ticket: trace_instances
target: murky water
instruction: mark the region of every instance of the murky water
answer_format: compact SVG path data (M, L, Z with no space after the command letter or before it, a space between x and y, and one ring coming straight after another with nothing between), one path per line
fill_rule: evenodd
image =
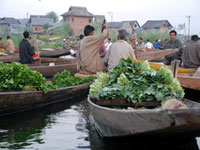
M11 116L4 117L0 118L0 149L23 149L30 150L28 149L39 150L87 150L91 149L96 150L114 150L118 149L121 150L130 149L137 150L166 149L171 150L175 149L186 150L194 150L198 149L198 143L195 137L189 135L185 135L178 137L172 137L160 139L159 137L138 137L122 139L102 139L98 134L93 126L89 122L89 110L86 98L82 99L78 99L48 106L21 113Z

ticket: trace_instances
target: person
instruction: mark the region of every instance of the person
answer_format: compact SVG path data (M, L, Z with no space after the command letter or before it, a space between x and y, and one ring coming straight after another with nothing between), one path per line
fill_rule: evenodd
M116 43L112 44L109 51L108 52L108 53L104 59L104 61L107 65L107 70L110 71L116 66L118 65L121 58L130 58L134 60L136 60L136 58L133 50L131 45L127 42L125 41L126 37L126 31L125 29L121 29L119 30L118 31L118 41Z
M68 36L65 40L65 47L68 51L69 50L73 47L73 43L71 41L69 37Z
M154 49L160 49L162 45L161 46L161 41L159 40L157 40L154 45Z
M19 47L19 51L20 61L22 64L30 64L34 62L34 60L32 56L36 55L35 54L33 48L32 48L30 43L29 40L29 32L27 31L26 30L23 34L24 38L20 43Z
M108 30L105 24L102 24L102 31L103 31L100 35L96 36L94 34L94 27L90 25L85 26L84 31L84 33L85 37L81 40L80 47L80 56L78 62L80 67L78 68L77 68L79 73L84 74L95 74L100 71L103 71L104 69L104 63L101 61L99 53L99 49L100 47L103 43L106 38L108 38L109 34Z
M132 28L132 34L129 38L130 43L133 49L135 49L136 52L137 45L136 47L137 35L135 32L135 30L136 29Z
M34 42L32 38L33 37L29 37L29 42L31 45L31 46L33 49L34 51Z
M194 35L191 37L191 41L190 41L186 44L184 49L183 52L182 58L183 64L184 67L189 68L196 68L200 67L200 40L199 42L198 37L197 35Z
M111 39L109 37L105 45L107 52L112 44Z
M152 49L153 49L153 44L149 41L151 40L147 39L147 43L145 44L145 48Z
M137 50L138 53L145 52L146 52L144 43L142 37L140 37L138 41Z
M106 56L107 52L107 50L105 46L103 45L105 44L101 44L99 52L100 53L100 57L103 58Z
M175 30L171 30L169 34L170 34L170 39L172 40L166 41L168 42L164 45L163 49L165 50L166 49L178 49L178 52L170 54L166 56L165 55L165 60L164 64L169 65L171 64L171 61L176 60L174 59L181 60L182 55L183 51L183 47L181 42L177 39L176 38L177 32Z
M162 45L163 45L163 49L164 48L168 40L169 39L165 39Z
M11 41L9 34L7 37L7 40L4 46L4 48L8 51L6 52L13 53L16 51L15 46L12 40Z
M4 47L4 45L2 37L0 37L0 49L3 49Z

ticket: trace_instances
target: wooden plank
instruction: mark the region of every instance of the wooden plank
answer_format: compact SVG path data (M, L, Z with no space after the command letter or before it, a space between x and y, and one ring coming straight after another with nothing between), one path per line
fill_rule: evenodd
M145 53L139 54L138 54L137 58L140 60L149 60L149 61L162 58L167 55L173 53L177 52L179 50L175 49L171 49L167 50L158 50L154 52Z
M145 102L135 103L135 104L131 102L126 101L128 100L122 99L108 100L104 100L100 99L102 100L91 99L93 102L97 104L97 105L110 107L114 106L127 107L137 107L135 108L140 107L156 107L161 106L160 102L154 101L147 102L143 101Z
M39 53L40 57L57 57L65 55L70 54L70 51L68 50L57 50L49 51L41 50L39 51L40 55Z
M200 90L200 78L196 77L182 76L178 76L178 79L182 87L193 89L198 90Z

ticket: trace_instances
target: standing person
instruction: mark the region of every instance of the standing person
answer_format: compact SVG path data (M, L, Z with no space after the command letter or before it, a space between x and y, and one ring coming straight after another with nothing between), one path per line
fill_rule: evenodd
M84 29L84 33L85 37L81 40L80 49L80 57L78 61L80 67L78 71L79 72L83 74L94 74L100 71L103 71L104 69L104 63L101 61L99 53L99 49L100 47L103 43L106 38L108 38L109 34L108 30L105 24L102 24L102 31L103 31L100 35L96 36L94 36L94 27L90 25L87 25Z
M134 60L136 60L136 58L131 45L126 42L126 30L122 29L121 28L118 32L118 41L116 43L112 44L109 51L108 52L108 53L104 59L104 60L107 65L107 70L110 71L116 66L118 65L121 58L130 58Z
M111 39L109 37L105 45L107 52L112 44Z
M161 48L162 44L161 46L161 40L157 40L154 45L154 48L157 49Z
M137 44L136 43L137 39L137 35L134 28L132 28L132 34L129 38L129 40L131 45L134 50L134 52L137 59Z
M29 32L25 31L23 34L24 38L20 43L19 50L20 62L23 64L30 64L34 62L34 60L32 56L36 55L35 54L33 48L32 48L30 43L29 42Z
M82 35L81 33L78 38L77 47L77 52L76 56L77 64L77 70L80 70L80 66L81 68L80 63L81 65L80 56L80 45L81 41L84 37L83 33Z
M145 52L146 52L144 43L142 37L140 37L138 41L137 50L138 53Z
M153 44L148 40L150 39L147 39L147 43L145 44L145 48L152 49L153 49Z
M8 51L6 52L13 53L16 51L15 46L13 42L10 38L10 36L7 36L7 40L4 46L4 48Z
M200 40L199 42L198 37L197 35L194 35L191 37L191 41L188 42L185 47L183 51L182 59L184 67L189 68L196 68L200 67Z
M165 45L163 48L164 49L178 49L179 51L175 53L170 54L166 56L165 57L165 63L166 65L170 65L172 63L170 62L176 59L181 60L182 55L183 51L183 47L181 43L178 39L176 39L177 32L175 30L171 30L173 31L170 31L170 39Z
M3 49L4 47L4 45L2 37L0 37L0 49Z

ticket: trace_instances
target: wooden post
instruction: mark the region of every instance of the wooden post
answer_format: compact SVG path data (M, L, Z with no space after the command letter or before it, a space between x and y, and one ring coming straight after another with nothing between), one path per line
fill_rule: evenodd
M178 73L179 63L180 65L180 60L175 60L171 62L171 68L173 75L174 78L176 78Z

